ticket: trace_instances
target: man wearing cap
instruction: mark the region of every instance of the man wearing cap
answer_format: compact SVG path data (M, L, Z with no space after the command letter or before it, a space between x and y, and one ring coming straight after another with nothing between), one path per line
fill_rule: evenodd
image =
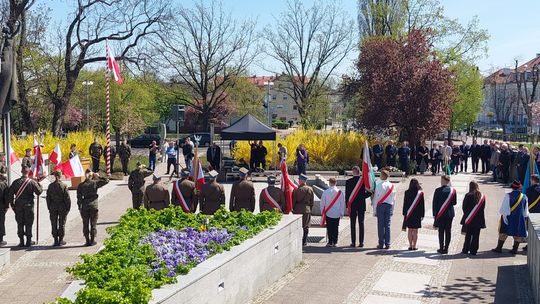
M9 187L7 179L6 171L6 167L0 164L0 246L6 245L8 243L3 239L6 234L5 227L5 215L9 207L9 203L7 198L8 196Z
M393 209L395 204L395 186L387 180L389 173L385 170L381 170L380 175L380 181L376 186L372 201L374 213L377 218L378 234L378 249L390 249L390 231L391 217L393 213Z
M499 237L497 247L491 250L494 252L501 253L504 243L508 236L512 236L514 239L513 249L509 252L516 254L520 243L526 242L527 232L526 223L526 219L529 215L528 206L528 201L527 196L520 191L522 186L520 182L515 179L511 185L512 191L505 195L499 211L501 215L499 223Z
M170 204L170 195L168 191L161 183L161 177L156 177L158 176L153 175L153 184L146 187L144 194L144 200L143 198L145 208L150 209L161 210L167 208Z
M21 167L26 167L31 168L32 164L31 155L32 149L28 148L26 149L25 150L25 155L23 158L21 162Z
M98 189L106 185L110 181L105 177L101 177L96 173L86 169L85 176L85 181L78 185L77 194L77 202L83 223L83 232L86 242L86 246L91 246L96 244L95 238L97 234L97 228L96 230L98 215Z
M52 173L56 180L48 186L46 199L47 205L49 211L52 229L52 235L54 239L54 243L53 246L58 246L65 245L64 240L66 219L71 207L71 202L67 186L61 180L62 173L59 170Z
M451 236L452 222L455 215L454 208L453 206L457 204L456 194L456 190L450 187L450 176L444 174L441 178L441 187L436 189L433 198L432 208L434 219L434 227L438 228L439 249L436 251L441 254L447 254L449 245L451 240Z
M103 147L99 143L97 137L94 137L94 142L90 145L89 149L89 153L91 157L92 161L92 171L94 172L98 172L99 170L100 157L103 155Z
M138 209L142 205L144 193L145 178L152 175L152 171L148 170L139 162L137 162L136 167L129 175L128 183L128 187L132 194L132 204L134 209Z
M307 246L307 238L309 230L311 217L311 212L314 202L314 194L312 188L306 184L307 179L308 179L306 175L302 174L299 177L299 186L293 191L292 196L292 202L293 208L292 212L295 214L302 214L302 219L303 235L302 242L303 246Z
M180 171L181 179L174 182L171 196L172 198L172 204L175 206L180 206L186 212L191 213L195 213L198 203L198 199L196 190L196 186L194 182L189 180L189 176L190 172L186 170Z
M30 169L29 167L22 167L22 176L14 181L9 188L7 199L10 205L15 212L15 217L18 227L17 232L20 240L19 247L25 246L30 247L32 243L32 227L34 220L34 195L39 195L43 192L42 187L39 183L39 180L35 180L29 177L28 176ZM24 241L24 236L26 236L26 244Z
M230 211L240 211L243 209L253 212L255 208L255 193L253 184L247 180L247 176L249 172L247 169L242 167L239 171L240 175L240 180L234 183L232 187L230 201Z
M212 215L221 207L219 206L225 205L225 194L224 187L220 184L215 181L218 175L218 171L213 170L209 172L209 182L204 184L201 190L200 197L200 207L201 213L208 215Z
M360 168L357 166L353 166L352 171L353 177L346 181L345 194L347 207L350 219L351 237L351 247L355 247L356 243L356 222L358 222L358 230L359 247L363 247L364 243L364 222L366 207L366 198L370 197L371 193L367 191L360 175Z
M127 140L124 139L120 145L118 150L118 154L121 161L122 167L122 171L124 174L124 176L128 176L128 166L129 160L131 156L131 149L129 145L127 144Z
M259 206L260 212L265 211L271 211L276 209L282 212L286 207L286 201L285 196L283 192L280 188L275 187L276 177L274 176L268 176L267 181L268 183L268 187L262 190L259 197Z
M336 187L337 182L335 178L329 178L329 188L324 191L321 197L320 208L322 216L321 226L326 226L327 230L328 240L327 247L336 247L338 241L339 221L344 216L345 202L345 198L343 192Z

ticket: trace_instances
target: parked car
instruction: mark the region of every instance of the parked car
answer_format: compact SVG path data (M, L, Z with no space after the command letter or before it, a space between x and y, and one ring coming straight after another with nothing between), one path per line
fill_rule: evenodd
M161 136L157 134L143 134L136 137L129 140L128 139L128 144L133 148L146 148L150 145L152 141L157 141L155 142L159 145L161 141Z
M181 146L189 136L190 140L195 143L195 136L200 137L199 146L203 146L207 147L210 145L211 141L210 133L196 133L180 138L179 143Z

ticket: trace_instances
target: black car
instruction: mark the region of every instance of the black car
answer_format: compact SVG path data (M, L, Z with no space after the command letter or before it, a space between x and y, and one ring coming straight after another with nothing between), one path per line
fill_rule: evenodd
M136 137L129 140L128 139L128 144L133 148L147 148L154 140L159 145L161 141L161 136L157 134L143 134Z
M195 143L195 136L200 137L199 146L203 146L207 147L210 145L211 141L210 133L195 133L188 136L184 137L179 140L179 144L182 145L188 137L190 138L193 143Z

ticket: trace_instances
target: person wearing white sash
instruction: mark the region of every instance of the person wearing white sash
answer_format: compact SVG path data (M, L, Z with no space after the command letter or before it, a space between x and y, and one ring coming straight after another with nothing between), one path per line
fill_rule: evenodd
M485 207L485 197L479 190L479 185L474 181L469 182L469 191L465 196L462 204L463 216L461 220L462 230L465 234L465 240L461 254L467 254L476 255L479 247L479 237L481 229L486 228L484 211Z
M434 227L438 227L439 247L440 247L436 252L443 254L447 254L451 238L451 234L452 222L455 215L454 208L453 206L457 204L456 194L456 190L449 186L451 181L449 175L443 175L441 178L441 187L436 189L433 198L433 204L432 208L434 219Z
M385 170L381 170L380 175L380 181L376 186L374 195L372 199L372 203L374 214L377 218L378 234L378 249L390 249L390 229L391 219L395 202L395 186L387 180L389 173Z
M424 196L420 184L416 178L412 178L410 182L408 190L406 190L404 196L403 213L404 219L402 227L403 231L408 230L408 236L409 246L408 250L417 250L418 229L421 228L421 223L425 213L425 207Z
M353 166L352 171L353 177L346 181L345 192L347 208L350 219L351 243L350 247L356 247L356 223L358 223L358 233L359 247L364 247L364 222L366 207L366 199L371 196L371 192L367 191L365 186L362 180L361 171L358 166ZM381 150L382 152L382 145Z
M172 191L171 196L171 201L172 205L176 206L180 206L184 212L191 213L195 213L198 205L198 199L195 182L189 180L190 171L185 170L180 171L181 179L174 182Z
M275 187L276 177L272 175L267 177L268 187L262 190L259 197L259 208L260 212L267 211L271 211L275 209L282 213L286 208L286 201L284 193L279 187Z
M320 207L321 213L323 217L322 221L323 225L326 220L326 224L328 239L328 243L325 247L336 247L338 240L339 223L340 219L344 216L345 204L345 198L344 193L335 186L337 182L335 178L331 178L328 180L329 184L329 188L325 190L322 194L320 203Z

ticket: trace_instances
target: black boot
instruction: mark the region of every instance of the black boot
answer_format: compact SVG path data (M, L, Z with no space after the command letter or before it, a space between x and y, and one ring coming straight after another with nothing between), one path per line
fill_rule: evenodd
M59 246L59 240L57 236L56 237L55 235L54 240L53 246Z
M89 236L85 236L86 241L85 245L87 246L91 246L91 242Z
M92 246L97 244L97 242L95 240L95 236L93 235L91 236L90 245Z
M59 237L59 238L58 242L59 246L63 246L67 244L66 243L63 239L63 237Z
M18 245L18 247L24 247L24 237L19 237L20 241Z
M502 248L504 244L504 241L499 240L496 248L495 248L490 251L497 253L502 253Z
M513 254L517 254L517 251L519 246L519 242L514 241L514 243L512 248L513 249L509 251Z
M0 246L8 245L7 244L7 242L3 240L3 236L0 236Z
M31 237L27 237L25 245L25 247L30 247L32 244L32 239Z

